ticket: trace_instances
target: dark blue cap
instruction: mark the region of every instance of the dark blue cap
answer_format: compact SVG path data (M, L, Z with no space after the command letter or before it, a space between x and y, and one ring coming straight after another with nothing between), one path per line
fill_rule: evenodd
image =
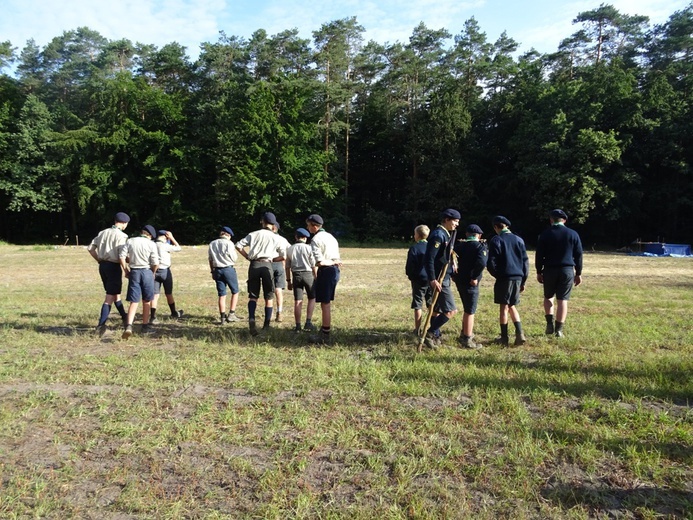
M560 218L561 219L567 220L568 218L566 213L561 209L555 209L550 212L550 217L556 219Z
M128 223L130 220L130 218L126 213L122 212L117 212L114 217L114 221L117 222Z
M159 229L157 233L157 236L165 236L168 231L164 229Z
M311 214L306 220L310 222L312 222L319 225L323 225L324 224L324 220L323 219L320 215L316 214Z
M274 224L274 225L277 231L280 229L280 225L278 221Z
M301 237L306 238L310 237L310 233L306 229L301 227L296 229L295 234L297 237Z
M220 230L220 232L222 232L231 235L229 236L234 236L234 234L231 228L227 226L222 226Z
M148 224L144 226L143 225L142 230L147 232L152 238L156 237L156 232L155 228L151 225Z
M460 220L461 216L460 212L452 208L446 208L441 214L441 219L456 219Z
M277 221L276 217L273 213L269 212L265 212L262 216L262 219L265 223L273 225L277 225Z
M469 224L466 229L466 233L483 235L483 233L482 229L477 225L475 224Z
M492 222L494 226L499 224L503 224L508 227L512 226L511 225L511 222L505 217L500 215L496 215L498 216L493 217Z

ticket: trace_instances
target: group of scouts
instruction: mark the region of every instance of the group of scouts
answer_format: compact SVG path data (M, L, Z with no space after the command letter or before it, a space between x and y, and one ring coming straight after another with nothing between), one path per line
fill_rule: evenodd
M260 218L260 228L234 244L232 240L234 234L230 226L221 226L218 238L209 243L208 258L211 275L216 285L220 318L219 325L241 320L235 312L238 303L239 285L235 266L239 254L249 261L247 286L248 294L248 321L250 334L256 337L259 333L256 323L257 303L262 295L264 302L264 330L271 327L275 297L278 301L274 321L282 322L283 288L293 289L295 331L316 331L311 319L317 302L321 305L322 317L320 331L310 339L317 343L329 343L331 328L331 306L339 279L341 262L338 242L335 237L323 229L324 221L319 214L311 214L306 220L306 226L295 230L296 242L292 245L278 233L279 224L274 213L266 212ZM99 271L106 294L96 331L101 336L107 331L106 322L114 304L124 323L122 338L127 340L133 333L133 325L139 302L143 301L142 320L142 333L152 333L156 317L157 300L163 285L172 318L182 318L183 311L177 310L173 294L173 279L171 271L171 252L180 251L180 247L170 230L156 230L149 224L142 227L139 236L130 239L124 231L130 220L127 214L120 212L115 215L113 226L100 232L87 248L99 265ZM126 313L121 298L123 272L129 281L126 300L131 303ZM301 325L304 291L308 299L305 324ZM231 294L229 313L226 312L227 287Z
M474 339L473 329L479 294L479 286L485 269L494 277L494 303L499 305L500 335L492 342L506 346L510 345L509 320L513 323L515 334L513 345L518 346L525 344L526 338L517 307L529 275L529 259L524 241L510 230L511 223L506 217L499 215L492 218L494 235L487 243L481 239L483 232L478 224L469 224L465 229L465 237L457 237L457 230L461 216L459 211L449 208L442 212L440 224L432 231L425 224L415 228L415 244L409 249L405 271L411 283L415 326L415 332L425 346L432 349L438 348L442 343L441 329L457 312L452 286L454 280L463 306L462 330L457 342L462 348L479 349L483 346ZM563 337L571 290L582 282L583 250L579 234L565 225L568 218L564 210L556 209L549 213L550 226L538 238L535 262L538 283L543 284L546 334ZM429 307L424 321L424 307Z

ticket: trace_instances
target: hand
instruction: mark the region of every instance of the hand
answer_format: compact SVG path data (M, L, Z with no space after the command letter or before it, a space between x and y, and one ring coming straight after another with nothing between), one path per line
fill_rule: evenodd
M544 281L543 277L543 273L538 273L537 275L537 279L538 283L543 284Z
M441 292L442 291L442 287L438 281L436 280L431 280L429 283L430 287L435 291Z
M581 275L576 275L574 278L574 285L577 286L581 284L582 283L582 279Z
M478 285L478 280L476 279L471 279L469 285L473 287L479 286Z
M520 291L521 293L524 292L525 288L525 285L521 285L520 287Z

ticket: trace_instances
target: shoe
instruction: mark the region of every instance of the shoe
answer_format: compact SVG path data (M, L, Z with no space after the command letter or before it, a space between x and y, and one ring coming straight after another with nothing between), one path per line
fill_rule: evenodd
M221 314L220 317L219 321L217 323L218 325L222 325L223 326L228 320L228 316L225 314Z
M226 322L229 323L236 322L240 321L240 318L235 314L237 313L233 312L226 315Z
M302 331L301 325L299 324L298 324L294 327L293 331L296 333L301 333Z
M514 344L514 346L520 346L525 344L526 340L524 333L520 333L522 334L516 334Z
M272 327L271 326L269 322L264 322L263 325L262 329L264 330L268 330Z
M440 338L435 336L429 332L424 338L424 345L428 348L434 350L438 349L441 344L441 342Z
M151 323L151 322L143 325L141 330L142 334L151 334L155 332L155 330Z
M316 334L310 336L310 342L314 344L327 345L331 344L331 338L329 333L325 333L321 331Z
M474 342L473 337L467 337L461 336L458 339L458 344L463 348L476 350L481 349L484 345Z
M184 311L183 310L179 310L174 313L171 313L170 317L173 319L178 319L183 317L184 313Z
M125 328L125 329L122 334L121 338L125 340L129 339L132 335L133 334L133 330L132 325L127 325Z
M149 322L149 324L155 324L159 323L159 320L156 318L151 318Z
M107 329L107 327L105 323L103 324L101 324L96 327L96 332L99 337L102 337L105 333Z
M499 336L493 340L492 343L506 346L509 344L509 340L508 336Z
M554 332L554 336L558 338L560 338L564 337L564 335L563 331L559 330L558 330Z
M249 320L249 331L251 336L256 336L258 335L258 331L257 329L255 320Z
M282 314L281 312L277 312L275 317L275 321L279 323L283 322Z
M308 331L313 332L317 330L314 324L312 323L308 323L308 322L304 325L303 329L304 331Z
M549 323L547 322L545 333L546 335L550 335L554 334L554 324L553 322Z

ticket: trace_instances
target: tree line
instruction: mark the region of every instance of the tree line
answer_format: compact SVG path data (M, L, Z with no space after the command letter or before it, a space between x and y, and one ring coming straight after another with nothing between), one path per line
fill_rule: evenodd
M261 211L272 210L287 230L300 224L307 213L322 213L330 230L356 241L408 239L417 223L436 223L440 209L453 206L463 212L462 224L476 222L489 232L491 215L504 213L530 244L546 224L549 209L562 207L587 242L620 247L634 240L692 241L693 211L691 90L693 86L693 4L672 14L665 23L651 26L647 17L623 14L608 3L575 16L574 31L551 54L529 51L517 56L519 44L505 33L492 43L473 17L456 33L417 25L406 43L364 42L364 29L354 17L325 23L306 40L293 28L271 36L260 28L248 40L222 33L216 43L201 42L199 58L193 61L175 41L164 46L109 40L85 26L65 32L40 49L32 39L20 50L7 41L0 45L0 206L2 213L1 238L10 242L88 240L119 211L127 211L135 222L173 229L183 242L206 242L223 223L247 232L255 228Z

